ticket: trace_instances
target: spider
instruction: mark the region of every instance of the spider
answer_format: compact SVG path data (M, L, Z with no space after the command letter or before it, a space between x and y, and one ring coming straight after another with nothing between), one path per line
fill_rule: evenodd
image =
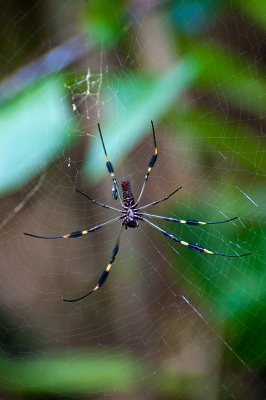
M119 215L102 223L85 230L76 231L60 236L43 236L26 233L24 235L42 239L60 239L77 238L100 229L105 226L118 220L122 221L118 237L112 251L112 255L108 264L101 274L95 287L87 293L78 298L70 299L62 299L66 302L74 302L82 300L99 289L106 281L119 250L120 240L122 232L128 228L137 228L139 225L139 221L146 223L167 237L184 246L201 253L226 257L241 257L249 255L250 253L231 255L209 250L195 243L190 243L185 241L160 227L149 219L157 219L182 224L194 226L196 225L219 224L230 222L238 218L236 217L221 221L211 222L207 222L191 219L187 220L174 218L152 214L145 212L144 210L167 200L183 187L179 187L166 197L156 200L144 205L138 206L142 197L151 171L157 160L158 152L153 121L151 122L154 146L154 153L151 157L140 193L136 202L132 192L130 181L124 178L121 182L122 198L120 192L112 163L109 161L100 126L98 123L98 128L102 144L106 159L106 167L112 179L113 183L112 193L115 200L119 199L121 204L121 208L114 207L100 202L93 199L76 188L75 190L79 193L95 204L104 208L118 212Z

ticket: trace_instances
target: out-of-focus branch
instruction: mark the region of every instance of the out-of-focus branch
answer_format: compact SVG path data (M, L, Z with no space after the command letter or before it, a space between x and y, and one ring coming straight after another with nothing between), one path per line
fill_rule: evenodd
M6 218L0 222L0 230L4 228L17 214L21 211L32 197L38 192L42 185L45 177L45 174L43 174L40 178L37 183L26 195L13 210L12 212L8 214Z
M51 73L55 73L65 68L86 54L89 48L88 42L85 36L77 36L56 47L26 66L19 69L1 82L0 85L0 102L4 102L10 98L30 84L44 75Z

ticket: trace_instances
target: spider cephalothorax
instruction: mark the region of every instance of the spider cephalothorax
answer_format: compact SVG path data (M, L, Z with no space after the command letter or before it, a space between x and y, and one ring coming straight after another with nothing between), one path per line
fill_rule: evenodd
M135 228L139 226L138 220L142 219L141 218L138 214L134 209L135 208L128 208L123 211L122 210L122 215L121 219L123 220L123 227L124 225L125 229L130 228Z
M167 237L182 245L200 253L208 254L226 257L242 257L251 253L247 253L238 255L225 254L215 251L211 251L200 245L184 241L179 237L163 229L152 221L157 219L185 225L193 225L220 224L235 220L238 217L215 222L205 222L192 219L186 220L163 216L147 213L145 209L167 200L182 188L178 188L169 195L161 199L153 201L145 205L139 206L143 193L151 171L157 160L158 153L153 123L151 120L154 145L154 153L150 159L142 188L136 202L133 196L129 180L123 179L121 183L122 193L122 199L112 165L108 158L99 123L98 127L101 140L106 158L106 167L111 176L113 183L112 193L115 200L120 200L121 208L110 206L93 199L78 190L77 191L95 204L110 210L116 211L119 215L88 229L76 231L60 236L43 236L24 233L26 235L42 239L77 238L97 230L115 221L122 220L118 237L112 251L112 255L106 267L100 276L97 284L92 290L79 298L71 299L63 299L64 301L71 302L79 301L99 289L104 283L109 275L112 266L119 250L120 238L123 230L129 228L135 228L139 226L138 220L143 221L157 230Z

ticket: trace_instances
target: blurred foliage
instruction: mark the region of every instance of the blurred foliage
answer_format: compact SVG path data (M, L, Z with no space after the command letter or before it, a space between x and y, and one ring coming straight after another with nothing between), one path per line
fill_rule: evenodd
M265 330L265 318L261 317L266 313L265 267L260 260L265 259L266 251L265 240L258 243L254 249L250 245L251 237L256 234L256 227L249 226L249 222L244 220L244 225L240 221L218 228L208 227L215 235L208 235L208 229L204 229L204 235L200 232L186 231L187 239L201 234L201 246L207 239L208 249L222 251L229 254L240 253L251 251L251 255L242 259L225 259L221 257L210 260L201 255L196 255L197 259L196 267L190 260L196 257L189 251L179 251L186 261L182 264L190 266L181 273L197 287L201 289L200 294L202 301L206 300L215 311L212 317L216 324L222 324L225 330L224 337L244 362L256 369L265 365L265 338L263 334ZM241 199L236 192L223 186L219 187L219 194L212 211L207 206L203 199L200 204L194 203L196 210L201 209L201 219L206 220L214 219L214 210L225 210L230 204L230 216L237 215L241 207L241 214L245 215L245 210L242 205ZM174 214L187 218L194 218L199 216L198 211L193 215L188 215L185 207L179 204L177 209L173 208ZM265 196L263 188L255 193L258 203L262 204ZM259 220L265 217L266 207L260 209L256 215ZM238 242L244 243L245 247L241 249L233 247L232 243ZM217 235L218 230L220 235L226 238L223 242L219 241ZM241 362L236 358L235 362L241 366ZM263 227L262 238L266 232ZM179 265L176 277L179 277ZM246 213L248 213L248 202L247 202ZM228 245L228 251L226 247L226 241ZM237 238L235 236L237 229ZM178 265L175 261L174 265Z
M219 12L222 10L218 7L222 5L221 0L181 0L177 1L175 0L171 0L167 2L168 12L172 21L173 25L177 27L179 34L182 33L195 34L199 31L203 29L212 21L216 11Z
M168 111L172 104L191 84L199 73L200 69L196 60L192 57L188 55L175 65L166 73L160 76L151 76L142 74L138 74L115 77L112 81L108 80L107 94L104 97L108 98L108 93L115 93L116 97L112 96L108 104L108 115L101 125L106 146L111 153L114 146L113 134L114 130L119 139L119 149L120 155L113 153L112 162L116 163L116 156L120 156L122 152L124 158L140 142L147 133L148 129L147 122L147 115L155 115L154 122L162 117ZM99 179L106 171L106 167L97 151L92 151L89 149L85 166L85 171L89 176L93 170L93 176Z
M232 2L232 3L235 7L236 12L244 12L248 18L249 18L254 21L254 22L260 29L265 30L266 28L266 4L264 0L256 0L256 2L252 1L234 0Z
M75 353L68 353L47 356L33 359L26 358L13 360L11 359L0 359L0 376L5 376L4 380L0 381L0 387L10 392L29 393L27 394L56 392L63 394L84 392L82 393L89 393L103 391L107 391L124 392L135 387L139 379L139 376L145 373L143 368L128 357L115 354L106 353L104 355L99 352L97 354Z
M255 130L246 126L241 126L238 121L226 119L221 113L198 106L197 107L189 105L181 107L178 115L171 113L171 120L175 121L176 125L178 126L190 136L193 136L194 142L198 141L197 145L198 149L201 146L208 150L216 149L226 155L230 152L234 154L234 160L236 164L247 168L249 172L256 171L263 173L266 167L266 158L264 152L260 150L263 148L263 138L258 137ZM256 159L253 158L256 152ZM245 140L242 140L244 136Z
M1 153L0 164L1 175L0 176L0 193L4 194L20 188L49 165L63 150L65 146L70 144L73 131L72 115L69 108L63 99L65 94L63 88L63 80L58 78L49 77L48 79L42 80L19 95L4 106L1 107L0 114L0 149L7 149Z
M178 57L178 61L167 70L160 73L132 69L126 76L119 72L108 79L103 88L106 98L111 97L110 93L115 93L115 103L109 102L102 126L107 148L112 152L112 133L115 129L119 143L119 157L125 157L139 145L149 130L150 115L156 121L169 117L177 133L179 127L194 143L195 147L233 154L235 166L244 170L247 177L257 173L265 176L266 163L264 138L261 131L212 108L195 102L186 104L184 98L194 89L210 96L214 94L231 109L252 115L255 120L260 120L266 111L266 99L265 66L262 61L254 63L247 57L228 48L222 40L211 40L204 38L204 30L210 22L215 24L215 15L220 15L229 10L223 1L171 1L165 6L157 9L171 25ZM254 182L253 193L260 205L245 224L235 223L221 229L228 241L230 252L234 251L231 243L240 241L247 252L252 251L252 256L244 259L225 261L220 257L210 260L187 249L171 256L177 268L188 266L182 273L199 290L201 298L213 309L212 321L242 361L235 357L234 362L229 356L227 362L232 366L235 362L239 371L247 364L256 369L265 368L265 317L266 313L265 268L261 261L265 259L265 228L260 226L259 240L255 241L256 233L255 217L261 222L265 215L265 189ZM2 104L0 112L0 146L1 150L0 167L0 193L7 194L16 191L49 166L76 137L74 131L75 120L69 106L69 100L64 89L65 71L44 78L41 74L36 82L11 98L8 103ZM127 359L124 354L109 358L73 354L46 359L42 357L36 360L0 359L1 388L18 393L78 392L89 393L93 391L123 391L138 386L139 376L145 374L144 366L135 360ZM86 34L89 43L100 52L104 50L129 54L131 43L126 34L134 22L129 2L123 1L111 3L105 0L84 3L80 17L80 34ZM244 14L248 21L252 21L258 31L265 30L266 1L249 1L234 0L232 4L236 13ZM229 181L234 178L229 177L227 185L221 185L219 196L213 200L217 210L229 209L233 216L245 211ZM162 371L157 377L161 390L165 384L165 393L182 393L182 388L186 387L188 397L190 384L198 381L199 376L185 377L179 376L181 383L177 385L177 375ZM92 174L99 181L102 177L105 166L98 153L88 148L83 168L89 178ZM191 200L190 209L200 210L205 220L214 220L213 211L202 199L202 203L195 199ZM226 246L226 242L217 240L219 233L208 235L208 247L219 250L216 245ZM193 218L180 203L176 209L173 201L170 205L175 215ZM189 230L187 235L197 240L196 234ZM256 249L250 247L250 243L257 243ZM245 228L252 219L252 227ZM197 263L190 262L197 256ZM176 269L176 279L180 276Z
M88 2L82 13L82 27L86 34L90 42L98 44L100 46L112 47L116 45L121 37L123 31L124 23L126 23L125 12L127 1L125 0L119 0L111 3L109 0L100 0L96 1Z
M109 351L88 353L85 349L83 352L69 352L62 354L40 356L33 358L12 359L4 358L0 359L0 376L5 376L5 379L0 380L0 390L4 390L10 393L19 393L25 395L46 395L49 393L64 395L77 394L97 394L107 392L114 393L117 395L126 393L131 390L140 390L143 384L144 377L149 383L150 390L167 395L180 395L189 396L194 393L195 387L203 384L204 376L195 372L178 374L166 368L161 369L156 375L152 375L144 364L124 354L123 355Z
M264 94L266 90L266 83L264 77L265 73L259 65L253 68L249 67L253 62L244 56L240 57L225 49L218 43L214 43L207 40L203 42L195 38L187 40L187 38L181 41L184 52L191 51L201 67L202 72L196 84L199 88L210 91L209 93L215 92L221 100L234 107L239 107L245 111L256 113L266 112L266 100Z

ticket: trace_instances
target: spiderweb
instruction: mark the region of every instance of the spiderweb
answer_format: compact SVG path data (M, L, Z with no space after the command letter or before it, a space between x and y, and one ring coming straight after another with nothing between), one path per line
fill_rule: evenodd
M129 8L129 12L136 25L135 31L127 31L126 35L131 44L125 55L115 51L116 61L109 59L103 49L93 63L71 73L71 83L66 83L73 111L79 120L76 144L69 147L44 175L22 191L19 201L3 200L4 208L1 234L3 253L1 282L4 343L8 353L33 355L36 348L43 355L80 348L95 352L99 361L111 358L110 349L137 362L137 379L130 392L138 398L231 399L242 398L261 399L265 390L264 376L259 371L265 357L265 339L262 335L265 324L265 284L264 239L265 235L264 198L265 173L261 167L265 151L259 140L263 135L263 110L257 122L252 110L238 111L230 101L222 86L215 84L209 94L197 89L182 99L181 104L173 103L167 115L155 125L159 156L145 190L142 204L164 197L180 185L183 189L170 200L150 209L151 213L177 218L220 221L237 215L239 219L228 224L199 227L183 226L152 219L154 223L187 241L228 254L252 252L252 256L232 259L200 254L177 244L142 222L138 229L128 229L122 236L120 249L109 278L101 290L79 303L67 304L61 301L62 297L78 297L94 287L100 274L107 264L119 230L119 222L109 225L87 237L74 240L45 241L22 237L17 233L25 231L44 235L63 234L93 226L112 218L116 213L93 204L74 191L75 187L101 202L119 207L112 197L112 181L107 172L100 180L95 169L84 175L84 167L95 152L104 166L105 158L97 130L97 122L105 118L109 102L119 102L118 94L111 87L110 69L115 70L117 82L123 85L125 75L134 78L134 69L159 71L163 57L171 64L170 49L175 39L166 34L168 19L137 15ZM147 134L134 148L129 145L126 158L119 146L121 138L113 130L112 145L107 149L110 161L115 160L115 173L119 181L124 177L131 180L135 197L140 192L148 162L153 152L152 136ZM245 33L240 23L244 17L236 18L231 9L229 15L212 27L199 28L210 41L217 37L226 41L221 35L235 35L233 46L248 53L255 65L262 61L253 41L250 47L249 33ZM175 123L181 109L186 112L196 103L211 104L208 113L222 112L224 119L214 123L214 133L208 133L205 138L196 132L197 126L192 117L179 121L177 133ZM240 162L234 146L227 145L236 141L239 153L244 152L247 137L240 132L243 122L254 130L258 144L250 149L253 169ZM99 386L90 394L109 398L110 391ZM229 140L227 126L231 121L238 130ZM17 337L17 344L9 346L8 338L10 332ZM114 384L112 397L125 399ZM233 95L240 96L240 107L247 101L237 89ZM147 132L151 120L157 116L147 114ZM201 112L202 127L210 127ZM119 113L113 115L113 123L119 123ZM103 93L103 80L108 91Z

